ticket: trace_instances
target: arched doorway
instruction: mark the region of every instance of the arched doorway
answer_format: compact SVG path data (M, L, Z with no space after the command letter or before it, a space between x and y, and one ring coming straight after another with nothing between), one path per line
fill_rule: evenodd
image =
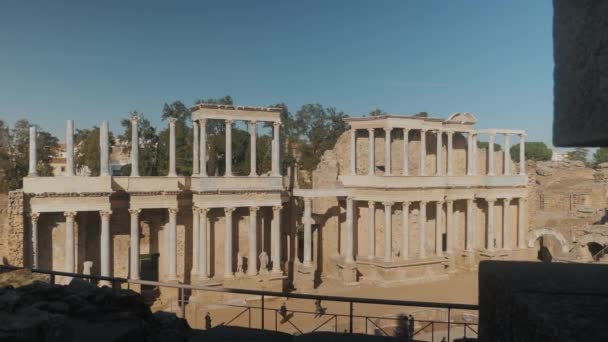
M536 259L545 262L552 262L556 257L560 257L569 252L569 244L561 233L551 229L545 228L531 231L528 237L528 247L533 248L537 251Z

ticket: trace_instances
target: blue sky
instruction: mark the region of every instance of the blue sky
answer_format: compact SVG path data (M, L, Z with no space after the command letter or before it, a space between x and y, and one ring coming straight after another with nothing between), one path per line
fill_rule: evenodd
M0 118L12 124L18 118L27 118L63 139L65 119L73 118L77 128L91 127L106 118L115 132L120 131L119 121L132 110L142 111L158 126L163 103L179 100L190 106L196 99L230 95L241 105L268 105L284 101L294 113L302 104L318 102L326 106L334 106L352 116L360 116L377 107L394 114L410 114L425 110L434 116L445 117L454 112L468 111L476 114L480 128L522 128L528 130L529 140L551 141L553 72L551 1L396 1L179 1L37 1L0 1Z

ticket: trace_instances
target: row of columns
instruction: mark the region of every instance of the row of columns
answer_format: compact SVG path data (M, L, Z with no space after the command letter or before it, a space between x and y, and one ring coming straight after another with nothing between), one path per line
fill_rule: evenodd
M139 136L138 127L139 117L134 115L135 116L131 116L131 155L130 153L131 170L130 177L140 177L139 166ZM175 118L168 118L169 126L169 168L167 176L170 177L177 177L176 166L176 151L175 130L177 119ZM107 138L101 139L107 143Z
M433 130L436 135L436 176L443 176L442 145L443 133L445 132L447 136L447 176L453 176L453 135L456 131L438 130ZM467 145L468 143L468 150L467 175L476 175L477 132L468 132ZM375 128L368 128L368 151L369 175L375 175ZM385 134L385 169L384 176L392 176L391 164L391 133L394 128L388 127L384 128ZM409 154L409 128L402 128L403 132L403 145L402 149L403 159L403 163L402 176L409 176L409 161L407 157ZM420 176L426 176L426 137L427 129L420 129L421 139L420 146ZM504 135L504 165L503 175L510 175L510 157L509 153L510 145L510 137L511 133L499 133ZM489 137L488 158L488 171L487 175L495 175L494 166L494 147L495 133L488 133ZM351 175L356 175L356 137L357 129L351 129L351 146L350 171ZM520 154L520 161L525 160L525 134L519 134ZM525 175L525 162L520 162L520 175Z

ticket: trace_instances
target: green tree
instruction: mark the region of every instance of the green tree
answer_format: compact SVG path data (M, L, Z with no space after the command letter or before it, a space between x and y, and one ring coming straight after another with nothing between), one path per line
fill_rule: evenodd
M588 149L580 147L578 147L573 151L571 151L567 153L567 157L569 160L576 161L580 161L587 162Z
M477 147L481 149L488 149L489 143L490 142L481 141L477 141ZM502 150L502 148L500 144L494 143L494 151L497 152Z
M594 164L597 165L603 163L608 162L608 148L606 147L601 147L596 150L596 151L593 156L594 160Z
M551 160L552 152L550 148L546 144L542 142L525 142L525 151L524 149L525 156L525 160L544 161ZM512 160L518 162L519 162L520 152L520 148L519 143L511 147L509 152Z
M192 128L190 124L191 120L191 113L189 108L184 105L181 101L176 101L170 104L164 104L161 116L161 120L168 122L166 127L159 132L158 159L158 171L160 175L167 175L169 167L169 129L168 120L172 118L176 119L175 128L176 154L176 171L178 175L192 175L192 160L193 146L192 148L193 139Z
M76 130L75 138L74 140L76 145L75 162L76 167L79 169L86 167L90 172L90 176L98 176L100 173L100 130L96 125L91 129L80 129ZM110 131L109 136L108 153L111 153L111 146L114 145L114 139L112 134Z
M378 108L377 108L369 112L368 116L371 117L386 115L387 113Z
M140 175L145 176L156 176L160 175L158 169L158 154L159 138L154 127L150 124L149 120L145 118L143 114L136 111L132 111L129 118L121 120L121 124L124 130L123 134L119 136L119 139L124 142L129 150L131 146L131 116L139 116L138 128L139 146L139 167ZM121 170L121 174L126 176L130 175L131 165L125 165Z

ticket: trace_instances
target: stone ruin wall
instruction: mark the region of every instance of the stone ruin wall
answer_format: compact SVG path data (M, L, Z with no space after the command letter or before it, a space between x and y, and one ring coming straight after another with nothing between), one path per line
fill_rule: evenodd
M24 242L26 238L24 227L24 197L22 191L13 191L6 194L0 194L0 263L21 266L25 264Z

